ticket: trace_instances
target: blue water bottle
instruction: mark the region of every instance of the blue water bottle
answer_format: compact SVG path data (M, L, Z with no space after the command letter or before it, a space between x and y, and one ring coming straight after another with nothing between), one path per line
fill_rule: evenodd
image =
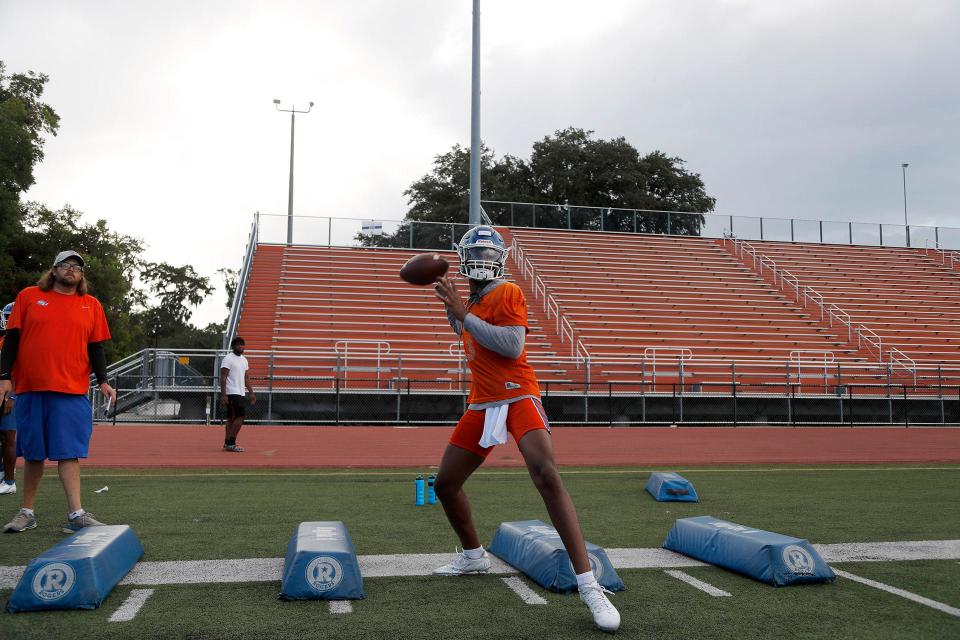
M428 487L427 500L428 504L436 504L437 500L435 490L435 484L436 476L432 474L428 477L427 486Z
M425 503L425 481L422 475L418 475L415 481L415 506L423 506Z

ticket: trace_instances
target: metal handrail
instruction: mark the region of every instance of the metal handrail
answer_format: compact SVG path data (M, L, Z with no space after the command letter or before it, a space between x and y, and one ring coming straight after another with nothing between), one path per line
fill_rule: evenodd
M947 265L947 261L949 260L949 266L951 269L956 268L960 268L960 252L952 250L941 248L939 243L935 242L933 248L936 253L940 254L940 263L945 266ZM928 257L930 252L929 240L925 243L925 253Z
M883 361L882 341L874 332L862 324L856 324L848 313L835 304L826 301L822 295L810 286L800 284L800 279L768 257L761 253L748 242L732 236L724 236L724 244L731 240L735 255L741 258L745 249L753 259L754 269L763 275L762 269L765 265L770 272L776 287L779 273L779 289L784 292L784 282L795 288L797 301L805 305L809 301L816 305L820 310L821 321L826 321L832 328L835 319L847 327L848 332L847 341L852 342L854 331L858 336L858 349L860 342L861 329L876 337L876 346L879 361Z
M228 318L227 325L224 335L223 348L227 349L236 333L242 309L242 305L251 269L253 257L257 248L259 236L259 211L254 216L245 252L244 259Z
M561 345L564 341L565 337L569 337L571 344L571 355L579 358L581 353L586 358L591 357L588 350L580 338L576 336L573 326L562 312L559 303L553 294L549 292L545 282L536 272L532 263L520 244L514 239L509 250L520 266L520 271L524 278L531 281L535 299L542 295L544 299L543 304L547 321L551 318L551 309L556 319L556 332L560 338Z

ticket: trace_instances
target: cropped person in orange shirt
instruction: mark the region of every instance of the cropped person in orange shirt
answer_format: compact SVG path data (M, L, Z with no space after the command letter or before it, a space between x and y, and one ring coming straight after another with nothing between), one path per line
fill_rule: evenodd
M87 294L83 259L77 252L65 251L57 255L51 268L34 287L28 287L18 294L8 323L0 358L0 404L12 392L11 376L16 385L17 454L25 459L23 507L3 529L8 534L35 528L38 522L32 509L46 459L58 461L58 472L68 502L68 518L62 529L68 533L101 524L81 506L79 459L87 457L92 429L92 411L86 396L92 368L102 393L112 402L116 402L116 392L106 381L106 363L102 343L111 337L102 307L97 299Z
M436 492L463 549L452 562L435 570L434 575L460 575L487 572L491 566L489 556L480 543L472 517L470 503L463 489L464 483L483 462L493 446L507 442L507 433L512 433L535 485L541 495L553 523L567 551L576 574L581 599L587 604L598 627L611 633L620 626L620 614L605 595L609 592L599 585L592 571L575 508L556 467L547 419L540 401L540 390L534 370L527 362L524 344L528 327L526 303L521 288L502 279L508 250L500 234L490 226L478 226L467 232L457 247L460 263L459 272L469 279L470 295L465 305L451 280L446 276L435 286L436 295L445 305L449 322L456 333L461 336L472 378L468 409L457 425L442 458L436 480Z

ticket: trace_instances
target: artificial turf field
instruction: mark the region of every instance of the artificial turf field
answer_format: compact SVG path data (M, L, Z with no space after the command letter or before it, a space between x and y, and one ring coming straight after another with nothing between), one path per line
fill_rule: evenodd
M602 637L576 595L554 595L525 580L548 605L527 605L496 575L453 578L385 577L365 579L366 600L353 602L353 613L332 614L326 602L278 602L279 580L225 584L159 584L132 621L107 622L136 586L119 585L97 611L0 614L0 638L375 638L563 638ZM360 555L453 552L456 541L439 506L413 507L413 477L429 469L391 470L163 471L87 469L84 474L84 506L104 522L131 524L146 548L145 562L281 557L298 522L314 520L343 520ZM659 547L675 518L705 514L822 543L940 540L960 539L960 465L934 466L677 469L696 485L701 503L656 503L643 490L650 469L564 469L564 479L578 509L587 540L606 548ZM620 569L628 590L611 597L623 616L620 638L960 638L960 618L841 577L834 584L775 588L715 567L688 567L683 571L730 593L732 597L713 597L656 569ZM524 470L493 469L478 472L467 485L481 538L486 544L501 521L549 518ZM960 609L960 562L953 560L837 563L835 567ZM63 497L54 472L43 480L38 501L38 529L0 537L0 566L20 566L62 539ZM19 496L0 499L4 521L19 507Z

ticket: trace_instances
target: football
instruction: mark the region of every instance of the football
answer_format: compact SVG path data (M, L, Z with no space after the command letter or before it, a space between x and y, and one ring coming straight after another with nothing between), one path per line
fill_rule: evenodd
M446 274L449 267L447 260L437 253L423 253L412 257L404 264L399 273L400 277L407 282L416 285L429 285L433 284Z

